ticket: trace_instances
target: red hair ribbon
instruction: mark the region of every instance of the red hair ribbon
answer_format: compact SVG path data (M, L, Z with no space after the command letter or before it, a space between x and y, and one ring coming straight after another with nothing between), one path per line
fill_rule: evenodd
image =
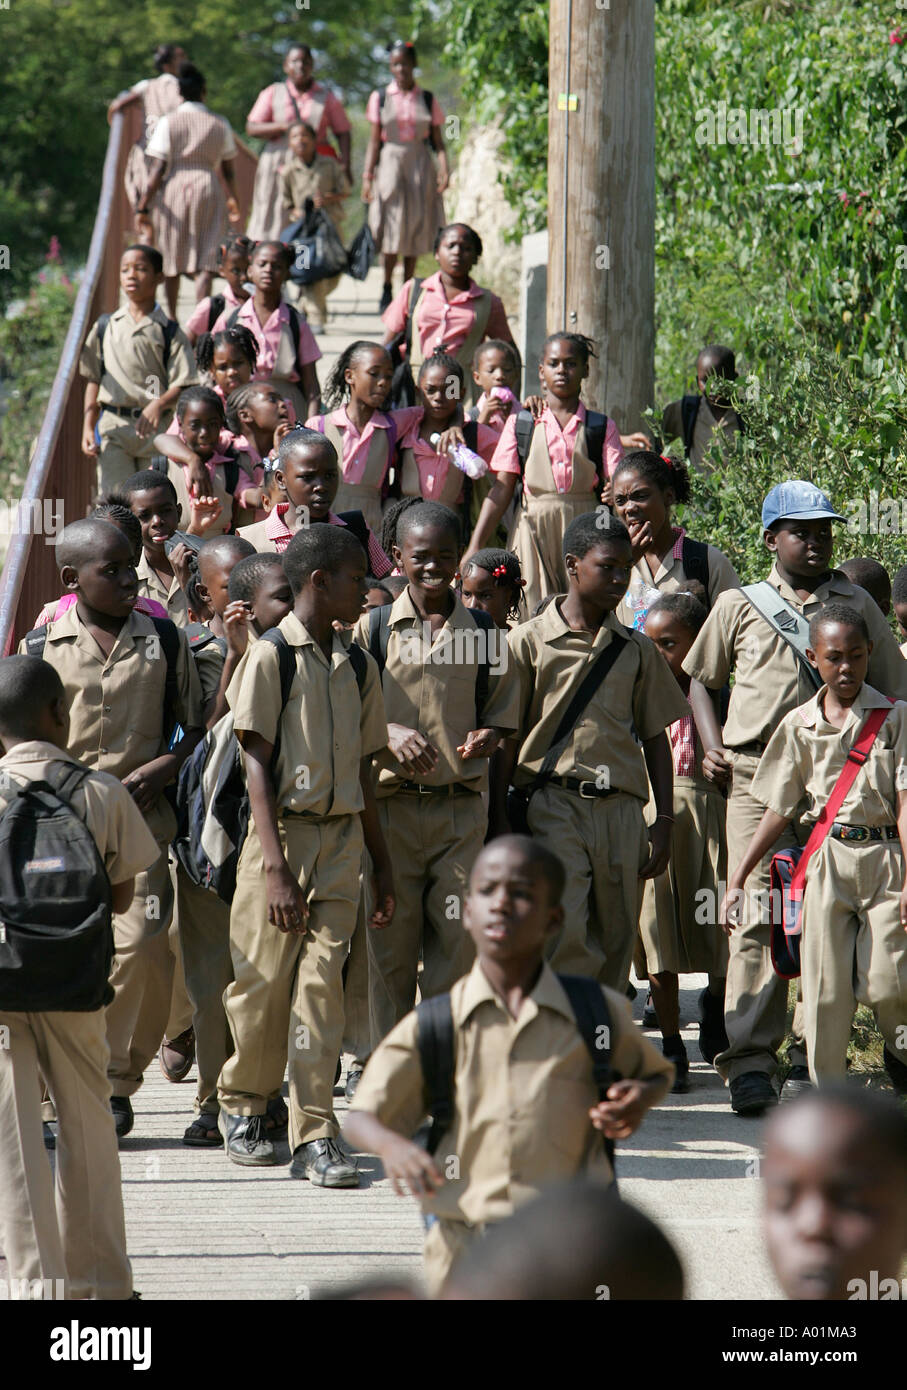
M507 572L506 565L502 564L495 568L492 572L494 578L506 577Z

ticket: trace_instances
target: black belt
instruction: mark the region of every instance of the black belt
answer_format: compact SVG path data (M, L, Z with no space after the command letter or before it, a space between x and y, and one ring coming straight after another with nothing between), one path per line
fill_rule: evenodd
M767 742L757 741L752 741L734 747L729 751L742 754L761 758L767 746Z
M102 411L108 411L123 417L132 418L136 418L141 415L144 407L131 407L119 405L107 404L106 403L101 406Z
M882 827L854 826L835 822L832 826L830 833L833 838L849 844L858 844L877 843L883 841L895 841L899 839L897 825L889 825Z
M601 799L614 794L620 789L614 788L600 788L594 780L577 779L570 777L551 777L550 785L558 786L563 789L577 793L582 799Z
M428 785L410 781L404 781L395 789L400 792L425 795L432 794L450 797L467 794L472 795L479 795L479 788L468 784L457 783L442 785Z

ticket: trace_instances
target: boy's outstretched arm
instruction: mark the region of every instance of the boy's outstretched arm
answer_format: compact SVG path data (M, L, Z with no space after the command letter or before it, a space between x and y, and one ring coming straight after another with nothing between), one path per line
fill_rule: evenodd
M639 1127L648 1109L657 1104L670 1089L673 1080L665 1075L649 1079L627 1079L614 1082L608 1089L606 1101L601 1101L589 1111L594 1127L612 1139L623 1139L628 1137Z
M251 813L261 843L269 921L281 931L299 933L306 931L308 907L299 883L286 861L280 839L277 821L276 795L270 768L273 746L260 735L251 731L240 731L243 750Z
M374 906L368 925L378 930L387 926L392 919L395 908L395 897L391 864L378 815L372 775L371 756L365 756L360 761L360 781L364 803L361 818L365 845L371 858L374 872Z
M489 820L491 838L510 833L510 826L507 814L507 794L516 764L520 745L518 739L511 737L503 740L491 764Z
M722 734L709 690L695 678L691 678L689 698L697 731L704 750L703 773L706 779L724 787L730 782L731 766L724 751Z
M429 1154L418 1145L387 1127L372 1112L351 1110L342 1124L343 1133L350 1145L358 1151L375 1154L381 1161L397 1195L403 1196L408 1192L417 1197L433 1194L445 1180Z
M739 919L740 898L747 878L791 822L791 818L781 816L771 810L766 809L743 857L727 884L727 890L719 908L719 925L728 933L733 930Z

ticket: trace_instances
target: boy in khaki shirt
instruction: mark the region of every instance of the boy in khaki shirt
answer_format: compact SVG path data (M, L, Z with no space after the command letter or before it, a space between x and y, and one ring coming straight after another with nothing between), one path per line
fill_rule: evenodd
M633 1024L625 998L602 986L610 1017L611 1065L617 1077L600 1101L590 1057L562 984L544 959L546 943L563 925L564 867L554 854L527 836L503 836L484 848L473 867L462 921L474 943L478 960L451 991L455 1064L452 1126L440 1141L436 1160L410 1139L425 1114L424 1080L417 1038L417 1015L410 1012L377 1048L367 1065L343 1129L351 1145L378 1155L396 1192L416 1195L428 1220L424 1252L426 1280L435 1294L457 1259L490 1223L499 1222L549 1184L585 1172L607 1184L615 1177L601 1138L624 1139L637 1129L647 1110L668 1092L675 1071Z
M356 620L365 594L366 556L357 539L346 529L318 523L295 535L282 559L295 596L294 610L277 625L292 650L295 672L287 704L282 711L278 647L264 637L250 646L227 693L243 752L252 818L241 852L229 924L234 977L224 1001L236 1050L222 1070L218 1089L219 1123L228 1156L238 1164L256 1166L278 1162L266 1131L267 1100L279 1090L289 1057L291 1176L329 1187L358 1187L358 1171L338 1146L332 1095L344 1024L342 969L356 922L363 836L375 866L376 888L372 928L385 929L394 909L390 863L377 821L369 759L388 739L376 666L367 655L355 657L362 669L361 688L349 649L332 625Z
M199 682L184 633L177 631L172 710L166 711L167 662L155 621L134 610L137 586L131 546L123 532L107 521L88 518L65 527L56 545L63 589L77 594L78 602L44 630L43 658L59 673L70 709L69 754L90 766L118 777L131 793L159 847L159 856L146 872L137 875L133 902L113 919L116 953L111 979L115 997L106 1010L113 1107L121 1138L133 1127L131 1097L141 1086L143 1074L163 1039L169 1016L174 964L168 938L173 902L167 850L176 828L174 813L163 794L199 738L202 724ZM173 723L180 723L185 733L172 750L166 747ZM27 637L19 647L24 653L33 648L33 639Z
M117 490L118 485L136 466L136 461L150 459L154 451L153 437L168 426L179 392L197 377L193 351L183 330L156 304L156 290L163 277L163 263L160 251L140 243L125 249L120 262L120 282L127 304L109 315L102 337L99 321L90 330L80 356L79 373L86 379L82 445L83 453L98 460L97 485L98 495ZM95 426L99 427L100 447L95 439Z
M531 796L527 810L529 829L563 859L567 875L563 930L548 945L553 968L592 977L619 991L626 988L637 932L644 880L664 872L668 862L673 818L673 764L665 729L688 712L687 702L668 667L647 636L623 627L613 614L628 585L632 559L629 536L621 521L587 513L570 523L563 542L570 591L565 598L555 598L539 616L514 628L509 639L511 660L519 676L520 700L517 734L507 742L495 766L491 824L499 834L508 828L506 801L508 785L529 792L551 746L560 720L593 662L616 641L627 642L559 748L550 779ZM647 832L644 816L651 779L656 819Z
M870 711L879 707L889 711L828 835L810 859L803 899L801 949L804 1032L811 1078L818 1085L846 1076L846 1052L857 1001L871 1007L886 1044L886 1060L897 1085L898 1068L907 1079L904 1062L907 1009L907 703L893 703L864 681L872 646L864 617L846 605L830 604L811 618L809 656L825 683L813 698L786 715L771 739L751 785L751 796L767 809L729 884L721 922L733 931L736 920L736 902L750 873L807 801L804 818L811 828L825 807Z
M0 1247L5 1253L10 1280L61 1280L63 1297L74 1299L130 1299L133 1279L127 1257L117 1140L110 1108L104 1009L84 1011L0 1012L0 1165ZM19 655L0 660L0 740L6 753L0 759L0 804L5 806L18 787L81 765L62 749L69 737L69 712L61 679L49 664L34 657ZM158 848L131 796L116 778L105 772L88 772L71 794L70 806L91 832L111 882L113 911L126 911L132 901L134 878L155 862ZM45 1082L59 1117L56 1151L56 1191L41 1137L40 1078ZM107 981L98 980L98 998Z
M702 768L707 779L730 787L726 819L729 873L734 874L761 820L764 807L751 795L752 783L769 740L783 717L813 695L815 688L794 651L739 590L720 594L682 667L693 679L691 702L705 753ZM773 488L764 501L762 517L765 544L774 560L767 582L778 592L785 621L793 621L792 610L807 622L828 603L844 603L864 617L872 644L867 673L875 688L884 694L907 699L907 668L890 629L872 598L831 566L833 519L843 520L820 489L802 480L789 480ZM772 1081L778 1066L777 1053L786 1033L788 986L772 969L767 916L757 905L768 891L771 854L804 839L792 821L750 875L743 921L731 935L724 1022L731 1045L714 1059L717 1071L729 1083L731 1106L739 1114L758 1113L778 1101ZM786 1098L809 1081L799 1008L795 1011ZM710 698L702 699L696 682L719 691L735 673L727 721L719 730Z
M423 969L418 984L423 998L446 991L469 967L474 956L471 941L462 929L460 913L471 867L487 835L487 813L482 794L487 790L488 763L501 738L516 727L518 686L505 635L496 629L483 630L452 588L461 546L459 518L448 508L436 502L421 502L400 513L393 556L408 585L389 609L386 660L382 680L389 739L375 760L379 817L394 866L398 902L392 927L368 935L370 1032L373 1047L414 1006L421 949ZM370 640L370 614L361 616L353 639L367 650ZM478 708L480 669L487 655L487 694Z

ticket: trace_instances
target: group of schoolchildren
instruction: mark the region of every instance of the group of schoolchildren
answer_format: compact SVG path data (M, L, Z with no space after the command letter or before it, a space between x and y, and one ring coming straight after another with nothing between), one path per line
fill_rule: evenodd
M172 1081L197 1068L195 1114L183 1141L248 1166L272 1165L288 1136L292 1177L334 1188L359 1185L352 1148L379 1154L391 1181L423 1201L427 1282L438 1290L467 1248L550 1181L588 1171L610 1181L613 1149L669 1091L689 1089L689 1060L680 1033L678 976L702 971L699 1050L727 1082L734 1111L755 1115L778 1102L779 1050L787 1034L788 984L772 968L769 919L759 905L773 855L820 824L846 764L860 763L834 822L809 857L802 913L802 974L782 1098L842 1078L856 1002L873 1008L895 1088L904 1090L907 1011L907 664L867 583L879 577L861 560L853 579L831 565L833 505L812 483L786 480L766 496L761 527L772 562L766 581L744 589L723 553L686 535L672 513L690 499L690 466L708 467L742 423L732 408L733 354L709 347L698 360L699 391L665 412L689 462L667 458L580 399L594 344L574 333L551 334L539 360L540 395L518 401L519 359L491 296L469 277L482 244L460 224L438 233L439 275L407 285L387 313L388 343L352 342L320 392L306 320L284 301L285 247L235 239L224 248L225 302L198 306L193 344L155 305L160 257L141 244L123 253L125 307L93 327L84 346L85 452L98 457L98 508L65 528L56 547L62 588L0 671L1 791L79 765L83 779L71 805L92 832L111 883L115 956L104 1010L14 1012L0 992L0 1021L14 1036L0 1056L0 1243L15 1277L66 1279L69 1297L130 1297L115 1146L134 1126L132 1100L155 1053ZM172 850L184 768L236 740L246 812L230 894L216 894ZM409 345L417 405L387 409L401 334ZM649 985L644 1024L663 1033L660 1053L630 1016L630 968ZM332 1102L343 1052L350 1056L344 1146ZM43 1145L56 1146L58 1211ZM904 571L895 580L895 606L907 597ZM462 469L463 450L488 469Z

